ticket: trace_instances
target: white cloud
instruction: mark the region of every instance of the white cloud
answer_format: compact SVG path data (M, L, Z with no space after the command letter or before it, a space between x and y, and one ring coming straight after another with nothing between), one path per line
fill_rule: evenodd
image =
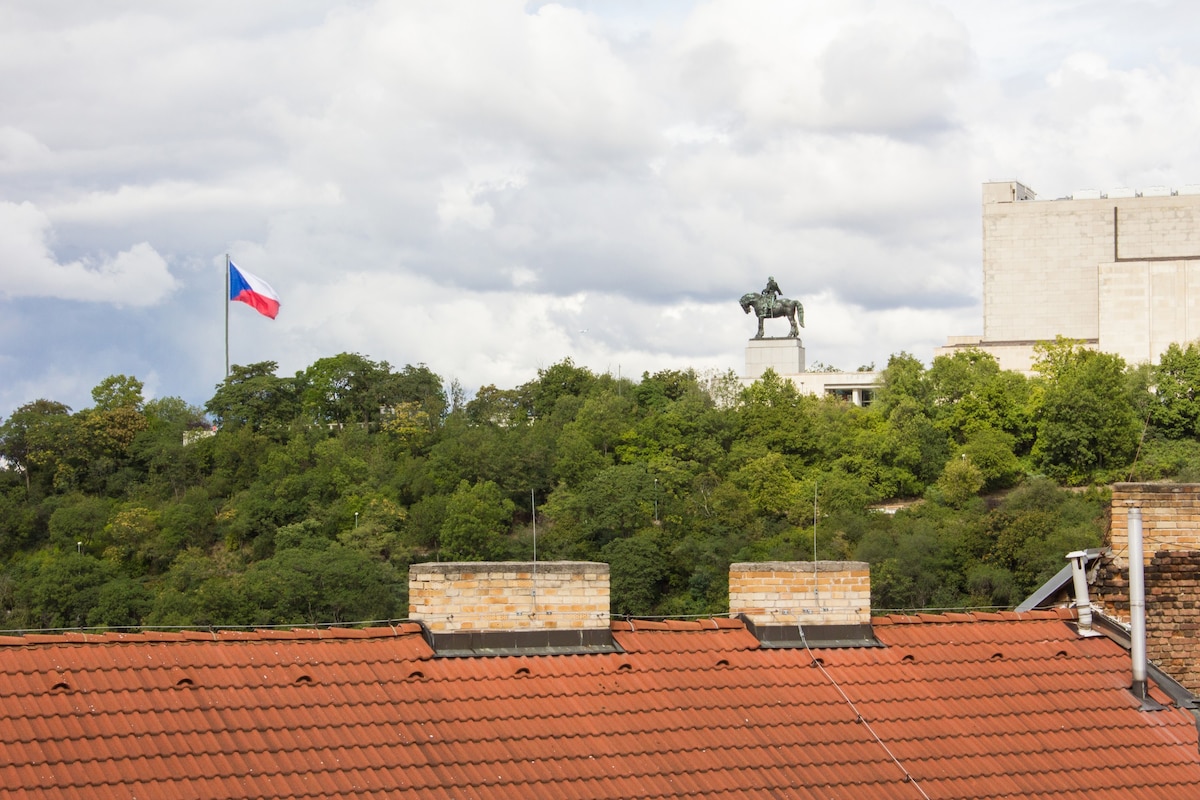
M7 297L44 297L132 306L148 306L161 302L176 286L165 261L148 243L142 242L114 256L97 259L89 258L59 264L46 244L51 227L48 217L31 204L0 202L0 282Z
M171 180L144 185L123 185L111 191L95 191L80 195L51 207L50 211L57 222L111 223L127 219L209 212L215 209L248 213L268 211L276 214L294 208L328 207L340 204L343 200L341 192L334 184L310 185L289 174L276 173L241 176L234 180L217 184Z
M43 166L49 161L50 149L30 133L10 126L0 126L0 172L13 172L33 170Z
M285 309L275 324L249 313L232 315L235 361L276 360L286 373L345 349L400 364L419 361L468 385L521 383L561 357L631 375L678 365L741 369L744 341L753 331L734 300L772 274L806 305L808 358L852 368L904 348L925 360L947 335L980 330L980 183L1019 178L1047 198L1077 189L1200 183L1200 65L1190 35L1200 23L1200 5L1174 0L1143 4L1098 0L1081 14L1077 0L993 4L916 0L794 0L657 2L415 0L407 3L213 0L207 5L11 5L0 28L0 269L8 323L0 367L7 386L48 386L46 356L32 357L37 322L21 316L23 298L40 297L57 316L53 374L69 374L105 348L105 370L159 374L159 391L203 403L220 375L221 307L214 302L226 250L281 291ZM53 299L149 305L97 319Z

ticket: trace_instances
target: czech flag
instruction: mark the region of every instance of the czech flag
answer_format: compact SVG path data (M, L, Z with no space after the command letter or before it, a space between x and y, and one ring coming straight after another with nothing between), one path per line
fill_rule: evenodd
M276 317L280 307L280 300L274 289L264 280L237 267L233 262L229 260L229 271L230 301L238 301L248 304L260 313L272 319Z

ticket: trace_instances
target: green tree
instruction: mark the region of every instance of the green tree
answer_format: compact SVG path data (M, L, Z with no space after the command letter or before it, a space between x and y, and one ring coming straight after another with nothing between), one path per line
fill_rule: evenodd
M45 483L50 483L59 469L61 449L64 440L71 438L70 408L60 402L40 399L20 406L0 428L0 455L24 474L27 489L32 488L31 477L36 472L41 477L50 478Z
M397 372L391 373L387 381L385 396L385 403L392 406L401 403L418 403L429 421L431 430L437 427L446 415L448 408L448 400L441 378L424 364L406 366Z
M585 484L603 470L612 465L613 459L606 454L599 451L579 425L572 422L567 424L557 438L554 477L568 488L577 488Z
M242 586L242 572L244 568L237 554L221 549L210 552L193 546L178 554L158 584L158 590L151 609L145 618L145 624L185 626L192 625L211 626L249 624L254 621L255 612Z
M89 475L93 480L108 476L129 465L132 445L137 437L148 428L148 421L142 412L131 406L119 406L108 410L90 409L76 415L77 427L81 435L79 444L87 450L83 457L87 462ZM102 490L98 483L97 488Z
M596 376L584 367L576 367L570 358L567 358L547 368L538 370L538 380L521 388L529 394L532 413L535 418L541 419L551 415L562 398L567 397L583 398L597 381Z
M143 390L143 382L133 377L121 374L110 376L92 389L91 394L97 411L112 411L116 409L131 409L135 411L141 411L144 405Z
M174 431L181 431L193 427L205 427L206 423L203 409L191 405L179 397L170 396L154 399L146 402L142 408L150 427L155 429L169 427Z
M299 388L296 380L280 378L275 375L278 365L273 361L264 361L245 366L233 365L227 378L218 386L213 396L205 405L205 410L223 427L247 426L256 431L278 431L290 425L300 412Z
M872 608L893 609L947 608L962 605L966 599L965 572L972 564L976 555L971 534L980 508L957 510L940 504L924 503L881 520L864 534L855 551L856 558L867 561L872 565Z
M493 384L482 386L466 405L465 410L468 420L474 424L489 424L507 428L528 423L530 415L528 400L520 390L500 390Z
M162 508L158 516L159 540L153 547L162 557L171 558L190 547L210 548L217 540L217 524L216 517L217 501L212 498L204 487L196 486L187 489Z
M802 459L811 458L815 451L812 413L817 402L814 398L799 393L794 384L768 369L759 379L743 390L741 407L737 410L740 422L740 450L747 457L757 457L767 452L798 456Z
M634 424L635 402L630 393L622 395L610 389L596 390L583 400L573 419L564 425L558 437L555 475L569 486L580 486L599 472L615 463L617 447Z
M85 547L90 548L95 540L101 539L112 512L112 502L105 498L74 492L65 496L48 518L49 544L65 551Z
M1184 348L1173 342L1161 356L1158 365L1151 368L1153 387L1153 400L1150 406L1150 421L1169 438L1177 439L1200 436L1200 347L1193 341Z
M1021 463L1014 453L1015 439L1009 433L987 426L983 426L975 429L969 435L957 454L964 457L979 470L984 482L983 488L989 491L1011 487L1021 475Z
M643 373L642 380L635 388L633 394L638 405L646 409L664 410L670 402L677 401L690 394L700 391L697 376L693 369L686 370L661 370L652 375L647 372Z
M620 464L602 470L576 490L560 487L551 494L543 510L552 523L545 539L547 548L558 557L588 559L597 557L601 548L614 539L630 535L652 524L654 513L654 476L641 464Z
M149 590L138 580L125 576L119 576L101 585L96 594L96 604L88 611L87 624L92 627L109 627L116 628L140 626L151 607L153 599Z
M1062 377L1076 368L1080 359L1080 354L1087 349L1083 341L1058 335L1054 340L1039 342L1034 347L1034 358L1033 367L1034 371L1052 383L1057 381Z
M919 408L928 408L931 402L932 390L923 363L906 351L890 356L887 365L880 376L880 386L876 394L872 408L885 416L889 415L893 407L906 398L913 400Z
M1041 357L1035 366L1048 379L1033 454L1038 463L1053 477L1075 484L1085 482L1105 470L1114 470L1128 465L1137 445L1140 428L1124 377L1125 363L1120 357L1061 342L1040 348Z
M277 551L272 557L253 563L244 574L243 586L258 624L313 624L388 619L393 616L396 590L395 577L387 565L362 552L325 538L318 523L311 519L280 528L277 537Z
M937 424L958 444L963 444L978 428L989 427L1004 431L1013 436L1015 446L1019 437L1028 438L1032 422L1027 381L1020 373L1002 371L993 355L976 350L960 350L951 355L937 356L927 374L931 392L932 414Z
M420 403L413 401L395 403L383 414L382 429L392 435L412 453L420 452L431 437L432 421Z
M669 566L663 547L653 534L648 533L613 540L601 549L601 558L610 565L611 583L611 609L613 613L625 615L647 615L653 612L665 589Z
M144 407L146 428L135 436L129 447L130 455L143 469L143 484L150 495L162 498L171 497L180 498L188 488L200 484L213 468L211 463L212 445L201 438L185 438L188 434L198 431L207 432L209 428L203 411L176 397L166 397L148 401Z
M45 530L44 510L30 501L28 490L24 487L24 478L11 469L0 469L0 557L7 559L23 547L30 547Z
M950 506L959 508L976 496L986 483L986 479L981 469L964 454L961 458L948 460L936 487L941 499Z
M777 453L770 453L765 456L748 462L733 476L733 480L747 494L752 511L757 514L768 514L783 517L800 502L799 488L794 477L788 469L781 455Z
M1026 596L1063 567L1065 554L1071 551L1099 546L1103 534L1105 513L1109 498L1106 492L1089 491L1083 494L1062 490L1047 478L1034 478L1011 492L988 518L987 537L991 543L985 560L1007 570L1013 575L1017 596Z
M867 442L879 442L883 446L873 453L874 459L894 470L888 483L879 487L883 496L918 496L924 486L936 480L948 456L949 448L946 433L930 418L927 408L921 407L913 397L902 397L891 406L882 430L871 434ZM860 435L858 451L873 452L868 444L863 443Z
M104 559L120 566L133 574L140 575L149 570L156 570L165 566L165 562L174 553L159 553L156 547L159 529L157 512L140 505L128 505L116 512L104 528L102 540L104 544L103 553Z
M301 396L302 409L307 417L322 424L333 423L343 424L352 422L367 423L378 421L382 409L393 400L390 382L391 370L387 362L375 362L357 353L342 353L336 356L319 359L307 368L297 380L305 387Z
M583 435L593 448L605 457L609 457L624 434L631 429L635 411L634 399L627 394L623 395L610 389L593 392L585 399L573 421L564 428L564 432L573 426Z
M512 520L515 509L514 503L503 495L495 483L488 481L472 485L463 480L448 499L439 539L441 557L447 560L462 561L496 560L506 550L503 538Z
M16 572L17 580L15 619L10 620L10 626L46 629L76 628L86 626L92 611L99 603L100 588L115 576L111 566L87 554L69 550L43 549L18 563Z

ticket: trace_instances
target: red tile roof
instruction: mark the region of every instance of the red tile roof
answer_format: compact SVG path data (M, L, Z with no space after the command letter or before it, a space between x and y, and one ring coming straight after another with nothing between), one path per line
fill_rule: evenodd
M0 775L8 797L295 798L345 797L498 798L1028 798L1104 800L1200 796L1200 762L1195 719L1185 710L1142 711L1130 692L1129 656L1107 638L1079 638L1055 612L881 618L874 623L882 648L766 649L736 620L612 623L613 637L624 652L609 654L440 658L429 649L417 625L351 630L29 636L0 638Z

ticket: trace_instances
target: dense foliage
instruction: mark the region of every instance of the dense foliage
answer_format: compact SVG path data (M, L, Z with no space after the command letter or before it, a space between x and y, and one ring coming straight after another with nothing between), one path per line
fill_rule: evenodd
M768 559L863 559L872 564L874 604L879 609L1010 605L1062 567L1066 551L1099 544L1107 496L1102 488L1063 490L1059 484L1093 487L1124 479L1198 478L1200 349L1171 347L1158 366L1129 369L1118 359L1062 340L1042 346L1035 378L1000 370L991 356L970 351L937 358L928 369L906 353L890 358L875 402L868 409L803 395L772 372L744 389L735 377L666 369L634 381L598 375L565 359L515 389L483 386L470 401L423 365L397 368L353 353L326 358L287 378L270 362L235 367L202 410L170 397L146 401L137 378L111 376L93 390L94 407L75 412L52 399L22 405L0 427L0 606L6 628L247 625L345 622L404 617L408 563L427 560L531 559L589 559L610 562L615 614L710 614L724 610L729 562Z

